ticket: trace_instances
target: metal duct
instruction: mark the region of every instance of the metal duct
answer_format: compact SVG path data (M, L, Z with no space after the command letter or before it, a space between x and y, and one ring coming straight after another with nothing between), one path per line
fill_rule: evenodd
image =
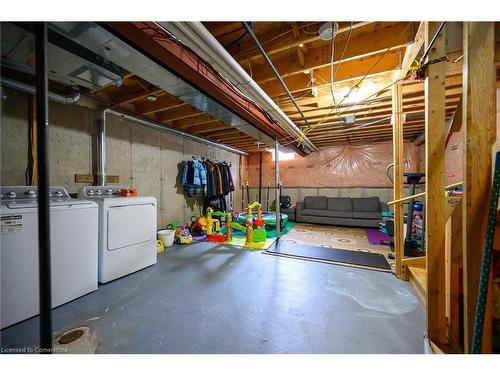
M167 70L163 65L148 57L144 53L128 44L101 26L93 24L95 26L84 31L71 39L95 53L120 66L130 72L164 90L174 96L198 109L247 134L258 142L272 144L274 139L236 113L228 109L180 77ZM240 150L234 148L229 151L241 154ZM190 137L184 131L181 136ZM207 143L200 138L200 142ZM276 128L281 129L277 124ZM55 26L60 24L55 22ZM221 146L225 148L229 146Z
M36 89L31 85L27 84L4 77L0 77L1 84L6 86L31 95L36 95ZM65 96L53 93L49 91L48 96L50 100L63 104L74 104L80 99L81 95L79 92L69 96Z
M281 127L289 132L292 136L303 139L303 144L311 151L317 151L318 149L288 117L264 91L257 84L236 61L200 22L159 22L158 24L185 44L210 64L221 74L234 85L244 94L251 99L267 112L274 119L278 122Z
M170 128L158 123L131 115L124 112L109 108L103 111L103 114L101 118L107 119L107 114L111 114L137 123L142 126L161 131L167 133L173 134L181 137L186 138L221 149L226 151L245 156L250 155L246 152L225 144L219 142L215 142L208 139L197 136L174 128Z
M102 111L97 120L98 128L98 166L97 175L98 179L97 186L106 186L107 171L106 150L106 127L108 116L108 114L118 116L137 123L140 125L153 129L190 139L237 154L247 156L248 153L232 147L205 139L176 129L170 128L142 119L136 117L113 109L109 108Z

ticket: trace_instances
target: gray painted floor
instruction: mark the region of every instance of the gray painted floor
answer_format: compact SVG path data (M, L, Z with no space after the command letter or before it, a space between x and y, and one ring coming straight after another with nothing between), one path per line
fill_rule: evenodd
M59 331L78 326L91 326L97 331L100 343L97 350L101 353L423 353L424 309L408 283L397 280L392 274L266 255L258 251L250 251L204 243L197 244L176 246L159 255L158 264L102 286L95 292L80 298L54 310L54 329ZM33 318L2 331L2 347L34 346L37 342L38 318Z

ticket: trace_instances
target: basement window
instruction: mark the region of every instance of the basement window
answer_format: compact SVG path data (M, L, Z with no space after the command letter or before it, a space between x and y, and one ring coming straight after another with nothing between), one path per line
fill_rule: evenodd
M279 151L279 160L281 161L285 161L294 160L296 155L295 152L291 152ZM272 149L268 151L271 153L273 162L275 159L275 151L276 150Z

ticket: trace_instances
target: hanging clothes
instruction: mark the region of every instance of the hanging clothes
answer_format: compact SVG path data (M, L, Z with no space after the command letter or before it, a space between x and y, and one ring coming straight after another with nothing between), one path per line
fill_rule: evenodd
M227 196L235 190L233 179L231 172L231 165L226 162L221 162L207 159L202 161L194 160L183 161L182 184L186 192L189 197L205 197L204 203L205 209L210 206L215 210L226 211L230 208L230 200Z
M183 175L181 183L184 187L186 192L189 197L202 197L206 196L207 185L207 181L206 168L200 161L196 160L184 161Z

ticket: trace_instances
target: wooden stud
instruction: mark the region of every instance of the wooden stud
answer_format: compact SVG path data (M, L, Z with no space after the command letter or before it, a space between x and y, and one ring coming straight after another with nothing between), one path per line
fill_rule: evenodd
M448 338L449 345L453 352L458 353L462 352L460 341L460 284L459 286L462 258L462 206L460 201L458 205L453 208L451 214L448 219L446 225L445 257L446 269L445 268L446 276L445 286L446 292L446 314Z
M413 43L407 46L400 69L397 70L394 79L397 80L405 77L413 64L419 52L422 48L424 44L424 22L421 22L416 33Z
M495 87L496 74L494 61L495 45L495 24L491 22L465 22L463 27L464 37L463 57L464 73L463 80L462 127L464 139L464 146L463 230L463 265L464 315L464 349L466 353L470 352L476 306L476 302L480 268L491 188L492 167L491 154L496 135L495 114L496 116L495 99L496 92Z
M427 334L430 340L440 346L447 344L446 329L445 304L445 248L446 226L446 203L444 194L445 188L445 141L446 137L445 108L445 80L446 68L444 62L428 65L425 83L426 104L425 109L425 192L425 218L426 228L425 232L427 283ZM446 54L446 38L445 29L443 29L430 50L427 61L438 59ZM437 22L425 22L425 49L428 47L439 26Z
M403 157L404 159L404 153L402 103L402 87L399 83L392 86L392 95L393 149L394 192L393 195L394 200L403 198L404 192L403 176L404 166ZM400 279L402 272L402 261L404 252L403 223L403 203L397 203L394 207L394 232L395 254L396 274Z

